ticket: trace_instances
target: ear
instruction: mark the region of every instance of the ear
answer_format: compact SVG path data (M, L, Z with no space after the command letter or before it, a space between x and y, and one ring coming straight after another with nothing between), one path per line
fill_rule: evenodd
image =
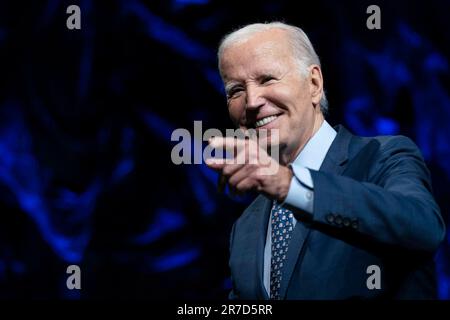
M314 106L319 105L321 99L323 94L323 79L320 67L317 65L311 65L310 68L310 78L309 83L311 98L312 102Z

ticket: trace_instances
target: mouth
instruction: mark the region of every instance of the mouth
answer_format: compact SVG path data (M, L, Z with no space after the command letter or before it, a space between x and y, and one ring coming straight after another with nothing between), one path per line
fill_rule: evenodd
M276 115L273 115L265 117L260 119L255 122L255 128L260 128L269 124L276 120L280 115L280 114Z

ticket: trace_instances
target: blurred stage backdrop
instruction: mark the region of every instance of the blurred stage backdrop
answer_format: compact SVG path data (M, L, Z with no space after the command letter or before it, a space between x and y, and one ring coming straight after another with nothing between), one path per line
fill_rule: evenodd
M342 123L359 135L403 134L412 138L420 147L432 173L434 191L445 219L449 221L450 139L450 30L448 1L343 1L321 0L299 2L276 0L243 1L189 0L146 1L142 0L80 1L45 0L41 1L2 1L0 8L0 298L45 298L79 299L96 298L190 299L225 299L230 288L228 261L228 239L231 226L252 196L237 199L216 193L217 175L204 165L174 165L171 160L171 132L177 128L187 128L192 134L195 120L203 121L203 128L232 128L216 66L216 49L221 37L232 29L247 23L280 20L302 27L310 37L321 59L330 107L329 123ZM440 299L450 299L450 242L449 237L436 257ZM81 30L68 30L66 7L75 3L81 7ZM375 3L381 7L381 30L368 30L366 7ZM66 268L73 263L81 267L81 290L68 290Z

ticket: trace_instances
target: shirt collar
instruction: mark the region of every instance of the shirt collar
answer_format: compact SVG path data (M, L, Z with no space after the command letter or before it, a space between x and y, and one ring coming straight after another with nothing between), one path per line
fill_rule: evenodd
M338 133L330 126L326 120L324 120L320 128L314 135L307 143L303 149L294 161L294 165L298 165L314 170L319 170L331 145L335 138Z

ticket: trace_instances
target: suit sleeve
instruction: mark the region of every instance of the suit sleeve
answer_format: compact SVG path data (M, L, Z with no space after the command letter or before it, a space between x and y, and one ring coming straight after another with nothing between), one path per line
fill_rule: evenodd
M371 165L368 182L361 182L348 177L318 171L310 170L314 185L314 207L312 215L313 221L330 225L336 228L347 229L351 232L361 233L378 242L391 245L396 245L404 248L429 252L434 252L445 237L445 226L438 207L431 193L431 185L429 173L417 147L410 139L401 136L391 139L380 147L380 151Z

